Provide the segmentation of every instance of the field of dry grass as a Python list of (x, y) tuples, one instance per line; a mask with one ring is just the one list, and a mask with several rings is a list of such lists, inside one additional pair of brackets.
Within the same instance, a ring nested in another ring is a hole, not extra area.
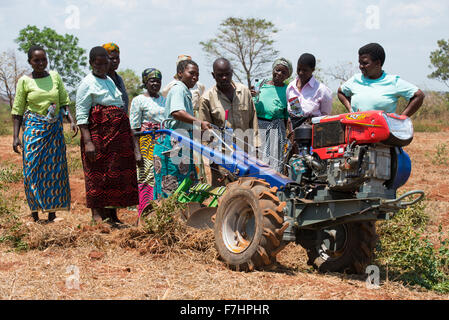
[[(121, 230), (111, 229), (105, 225), (90, 226), (90, 211), (85, 207), (83, 175), (79, 160), (79, 149), (75, 146), (69, 146), (68, 155), (71, 168), (72, 207), (70, 212), (57, 212), (58, 221), (51, 224), (36, 224), (30, 219), (23, 188), (20, 178), (4, 184), (9, 189), (4, 194), (12, 212), (17, 216), (22, 229), (28, 230), (25, 238), (29, 250), (16, 251), (8, 242), (0, 242), (0, 299), (150, 299), (155, 300), (176, 299), (266, 299), (270, 300), (339, 299), (373, 300), (448, 299), (449, 294), (440, 294), (417, 287), (407, 287), (399, 282), (382, 278), (379, 289), (369, 289), (366, 284), (366, 275), (354, 276), (339, 274), (320, 274), (312, 270), (306, 263), (306, 255), (301, 247), (291, 244), (278, 255), (278, 263), (274, 270), (245, 273), (231, 271), (218, 260), (210, 231), (186, 230), (176, 245), (167, 246), (143, 234), (141, 227), (132, 227)], [(449, 141), (449, 130), (436, 133), (417, 133), (413, 142), (406, 148), (413, 161), (412, 177), (402, 190), (423, 189), (426, 193), (427, 210), (431, 218), (429, 234), (437, 233), (440, 223), (447, 235), (449, 230), (449, 168), (444, 154), (436, 155), (438, 146)], [(12, 173), (21, 169), (21, 157), (13, 153), (11, 146), (11, 136), (0, 136), (0, 169)], [(132, 226), (136, 219), (136, 211), (121, 210), (118, 217)], [(5, 232), (4, 227), (0, 225), (0, 235)]]

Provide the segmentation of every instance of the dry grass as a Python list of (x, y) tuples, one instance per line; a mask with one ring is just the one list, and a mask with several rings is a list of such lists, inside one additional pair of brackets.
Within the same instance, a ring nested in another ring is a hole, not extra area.
[[(270, 300), (333, 299), (448, 299), (449, 295), (439, 294), (418, 288), (405, 287), (397, 282), (382, 280), (380, 289), (368, 289), (365, 282), (366, 276), (350, 276), (342, 274), (319, 274), (310, 268), (303, 248), (290, 243), (278, 256), (278, 262), (274, 270), (245, 273), (231, 271), (218, 259), (211, 230), (197, 230), (175, 223), (176, 228), (165, 234), (150, 232), (144, 223), (135, 227), (136, 211), (121, 210), (118, 216), (132, 227), (123, 230), (111, 229), (107, 224), (91, 225), (89, 212), (84, 203), (84, 184), (81, 168), (74, 168), (71, 173), (72, 203), (71, 212), (58, 212), (57, 216), (63, 220), (50, 224), (36, 224), (31, 221), (20, 181), (8, 184), (8, 196), (15, 197), (13, 211), (24, 232), (23, 240), (28, 246), (28, 250), (17, 251), (7, 242), (0, 243), (0, 299), (210, 299), (266, 299)], [(436, 143), (449, 137), (442, 133), (419, 134), (408, 150), (413, 160), (413, 174), (405, 189), (424, 189), (428, 195), (427, 210), (431, 211), (431, 229), (442, 223), (448, 230), (449, 197), (442, 190), (449, 176), (446, 167), (433, 165), (425, 153), (433, 150)], [(12, 152), (9, 137), (0, 137), (0, 163), (16, 157)], [(79, 289), (69, 281), (75, 274), (73, 270), (79, 271)], [(68, 151), (75, 160), (80, 150), (70, 146)], [(6, 230), (0, 226), (0, 235)]]

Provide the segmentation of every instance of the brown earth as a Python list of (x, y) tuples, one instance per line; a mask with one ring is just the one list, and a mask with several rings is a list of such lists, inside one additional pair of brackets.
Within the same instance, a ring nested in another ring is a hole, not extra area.
[[(31, 222), (23, 191), (23, 185), (19, 182), (9, 184), (8, 195), (12, 198), (17, 197), (15, 211), (23, 223), (33, 231), (29, 238), (47, 243), (43, 248), (20, 252), (14, 251), (7, 244), (0, 244), (0, 299), (270, 299), (300, 300), (305, 299), (353, 299), (362, 300), (449, 299), (449, 294), (439, 294), (416, 287), (406, 287), (397, 282), (383, 279), (378, 289), (369, 289), (366, 284), (366, 275), (352, 276), (341, 274), (320, 274), (307, 267), (305, 251), (300, 247), (290, 243), (278, 256), (278, 265), (274, 270), (245, 273), (231, 271), (217, 259), (215, 249), (203, 251), (186, 249), (160, 252), (149, 250), (150, 243), (143, 250), (138, 241), (129, 241), (131, 233), (139, 234), (139, 229), (135, 227), (124, 230), (115, 230), (103, 225), (90, 227), (90, 212), (85, 206), (84, 178), (80, 167), (71, 173), (70, 180), (72, 192), (72, 209), (70, 213), (58, 211), (57, 216), (63, 219), (52, 224), (42, 225)], [(426, 192), (427, 209), (431, 217), (431, 231), (436, 231), (441, 223), (447, 235), (449, 228), (449, 166), (441, 162), (444, 158), (434, 159), (437, 145), (449, 142), (449, 130), (438, 133), (417, 133), (411, 145), (406, 148), (413, 161), (412, 175), (402, 191), (421, 189)], [(11, 136), (1, 136), (0, 141), (0, 168), (12, 166), (21, 167), (21, 157), (11, 150)], [(119, 216), (123, 221), (131, 225), (136, 221), (136, 211), (121, 210)], [(69, 147), (69, 157), (79, 157), (79, 148)], [(152, 248), (158, 246), (156, 242), (151, 244)]]

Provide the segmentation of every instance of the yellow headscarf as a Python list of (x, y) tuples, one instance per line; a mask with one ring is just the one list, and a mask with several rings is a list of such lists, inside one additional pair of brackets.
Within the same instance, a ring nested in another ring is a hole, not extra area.
[(118, 51), (116, 52), (120, 53), (120, 50), (118, 45), (112, 42), (108, 43), (107, 43), (103, 45), (103, 49), (104, 47), (108, 53), (109, 54), (114, 51)]

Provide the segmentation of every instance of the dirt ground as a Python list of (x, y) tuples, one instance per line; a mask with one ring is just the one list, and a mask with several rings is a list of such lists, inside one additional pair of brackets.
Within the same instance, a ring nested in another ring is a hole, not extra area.
[[(306, 255), (301, 247), (291, 244), (278, 255), (278, 265), (274, 270), (245, 273), (228, 270), (217, 258), (213, 251), (203, 252), (188, 249), (162, 253), (149, 253), (122, 243), (121, 239), (133, 232), (138, 232), (138, 228), (134, 227), (124, 230), (112, 230), (106, 227), (89, 227), (90, 211), (85, 207), (83, 169), (79, 168), (71, 172), (72, 205), (71, 212), (57, 212), (58, 222), (46, 225), (36, 224), (31, 221), (25, 199), (22, 182), (10, 183), (8, 194), (12, 198), (16, 197), (18, 206), (15, 210), (21, 221), (29, 226), (36, 237), (45, 237), (51, 244), (43, 250), (15, 251), (5, 244), (0, 244), (0, 299), (150, 299), (154, 300), (175, 299), (266, 299), (270, 300), (335, 299), (375, 300), (448, 299), (449, 295), (444, 295), (418, 288), (406, 287), (397, 282), (382, 279), (379, 288), (367, 288), (366, 275), (354, 276), (339, 274), (319, 274), (306, 265)], [(406, 148), (413, 161), (412, 175), (403, 190), (421, 189), (425, 191), (427, 208), (431, 218), (431, 227), (437, 232), (438, 225), (442, 224), (446, 235), (449, 229), (449, 168), (440, 158), (434, 159), (438, 144), (449, 142), (449, 131), (435, 133), (417, 133), (411, 145)], [(21, 168), (21, 156), (12, 153), (11, 136), (0, 136), (0, 168), (10, 167)], [(131, 226), (136, 220), (136, 211), (121, 210), (118, 216)], [(79, 158), (79, 148), (68, 147), (69, 160)], [(70, 239), (75, 233), (79, 238), (73, 245)]]

